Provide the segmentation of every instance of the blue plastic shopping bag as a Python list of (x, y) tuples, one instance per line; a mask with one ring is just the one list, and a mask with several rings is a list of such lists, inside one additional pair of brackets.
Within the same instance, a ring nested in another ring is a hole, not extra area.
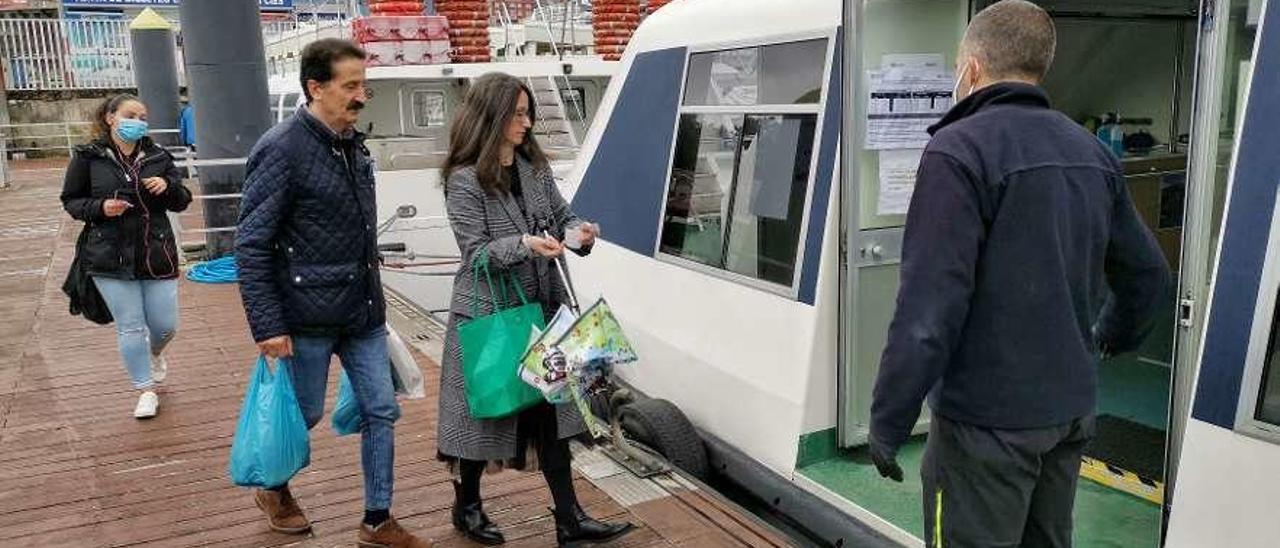
[[(343, 436), (358, 433), (363, 429), (365, 422), (350, 380), (345, 371), (341, 369), (339, 379), (339, 384), (337, 400), (331, 419), (331, 427), (338, 436)], [(397, 402), (393, 421), (400, 416), (400, 410)]]
[(247, 487), (276, 487), (287, 483), (296, 473), (309, 464), (310, 452), (308, 430), (293, 388), (288, 368), (292, 366), (287, 359), (280, 359), (274, 373), (270, 370), (266, 356), (259, 356), (247, 389), (233, 440), (228, 471), (234, 484)]
[(331, 425), (336, 435), (343, 436), (360, 432), (363, 425), (363, 418), (350, 382), (344, 369), (340, 372), (338, 393), (336, 405), (332, 414)]

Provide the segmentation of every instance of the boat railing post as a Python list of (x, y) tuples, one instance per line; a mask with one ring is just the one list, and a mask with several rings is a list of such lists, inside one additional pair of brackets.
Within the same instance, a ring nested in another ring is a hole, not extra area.
[(562, 59), (559, 48), (555, 40), (549, 19), (548, 8), (542, 2), (542, 0), (535, 0), (535, 4), (537, 8), (542, 25), (546, 31), (549, 44), (550, 44), (553, 55)]

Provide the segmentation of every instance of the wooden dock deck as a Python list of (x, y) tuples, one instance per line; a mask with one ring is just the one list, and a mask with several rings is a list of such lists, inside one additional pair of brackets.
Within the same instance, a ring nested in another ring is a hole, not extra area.
[[(69, 315), (60, 287), (71, 260), (80, 224), (68, 218), (57, 201), (62, 179), (61, 162), (40, 162), (12, 169), (13, 188), (0, 191), (0, 546), (352, 546), (363, 506), (358, 436), (335, 437), (324, 422), (312, 432), (312, 465), (293, 481), (294, 492), (314, 523), (313, 534), (302, 537), (270, 533), (248, 491), (231, 485), (226, 473), (229, 448), (246, 379), (256, 355), (235, 287), (181, 283), (179, 335), (169, 349), (170, 376), (160, 392), (162, 403), (158, 418), (140, 422), (130, 416), (135, 400), (116, 349), (114, 330)], [(674, 476), (639, 481), (595, 452), (578, 459), (580, 497), (588, 512), (602, 518), (631, 520), (640, 528), (614, 546), (786, 546), (786, 539), (719, 497)], [(434, 459), (436, 411), (433, 389), (425, 400), (402, 402), (403, 417), (397, 425), (396, 486), (393, 512), (405, 527), (444, 546), (469, 546), (448, 524), (452, 493), (447, 471)], [(554, 526), (542, 475), (510, 473), (485, 478), (486, 510), (503, 528), (511, 546), (554, 546)], [(431, 390), (436, 387), (439, 367), (423, 354), (418, 354)]]

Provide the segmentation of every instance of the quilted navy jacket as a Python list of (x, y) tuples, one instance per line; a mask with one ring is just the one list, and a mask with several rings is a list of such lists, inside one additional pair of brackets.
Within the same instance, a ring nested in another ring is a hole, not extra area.
[(278, 336), (335, 336), (364, 333), (385, 323), (385, 303), (381, 289), (376, 244), (376, 217), (373, 168), (361, 133), (342, 138), (302, 108), (295, 115), (268, 131), (250, 152), (236, 238), (236, 258), (240, 273), (240, 291), (254, 340), (259, 342)]

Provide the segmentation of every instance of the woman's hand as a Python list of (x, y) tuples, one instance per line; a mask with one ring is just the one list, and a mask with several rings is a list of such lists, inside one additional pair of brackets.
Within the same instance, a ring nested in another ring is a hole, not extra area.
[(114, 199), (108, 199), (103, 202), (103, 212), (107, 217), (111, 218), (120, 216), (132, 206), (130, 203), (124, 200)]
[(146, 189), (154, 195), (161, 195), (168, 189), (168, 183), (163, 177), (152, 177), (144, 180), (143, 184)]
[(576, 227), (580, 234), (580, 247), (588, 248), (594, 245), (595, 241), (600, 234), (600, 230), (599, 226), (593, 223), (585, 222)]
[(540, 237), (526, 234), (523, 238), (523, 244), (536, 254), (543, 257), (552, 258), (558, 257), (563, 254), (564, 248), (562, 244), (553, 237)]

